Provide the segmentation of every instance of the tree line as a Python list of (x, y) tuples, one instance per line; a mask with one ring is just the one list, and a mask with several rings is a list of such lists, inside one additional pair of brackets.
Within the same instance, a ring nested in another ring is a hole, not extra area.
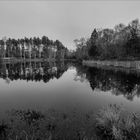
[(0, 40), (0, 53), (1, 57), (24, 58), (46, 58), (53, 57), (57, 59), (60, 58), (65, 58), (67, 54), (68, 50), (59, 40), (54, 41), (49, 39), (48, 37), (44, 36), (41, 38), (37, 37), (29, 38), (26, 37), (21, 39), (7, 38), (9, 39), (4, 38)]
[(106, 29), (94, 29), (90, 37), (91, 38), (86, 39), (86, 38), (75, 39), (74, 41), (76, 45), (76, 58), (80, 60), (86, 59), (103, 60), (139, 60), (140, 58), (140, 24), (138, 19), (134, 19), (136, 20), (131, 21), (127, 26), (121, 23), (117, 25), (112, 29), (104, 28)]

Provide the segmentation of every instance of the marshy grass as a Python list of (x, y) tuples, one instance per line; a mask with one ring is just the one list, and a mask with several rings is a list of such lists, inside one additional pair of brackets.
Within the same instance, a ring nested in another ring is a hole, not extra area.
[(96, 116), (96, 132), (98, 137), (99, 135), (101, 139), (106, 140), (139, 140), (140, 138), (140, 118), (137, 114), (133, 113), (127, 114), (129, 113), (124, 112), (124, 111), (121, 106), (114, 105), (110, 105), (105, 108), (101, 109), (99, 113)]
[(87, 132), (87, 128), (91, 130), (89, 127), (90, 124), (89, 121), (91, 117), (91, 113), (81, 113), (80, 111), (76, 110), (68, 112), (56, 110), (53, 109), (43, 113), (41, 112), (30, 110), (13, 110), (9, 112), (9, 122), (8, 124), (9, 128), (7, 136), (5, 140), (94, 140)]
[(68, 112), (61, 112), (57, 110), (47, 110), (49, 111), (43, 113), (38, 111), (30, 110), (15, 110), (10, 112), (10, 114), (9, 121), (5, 121), (0, 122), (0, 140), (139, 140), (140, 138), (140, 118), (137, 114), (131, 113), (126, 113), (122, 106), (114, 105), (108, 105), (108, 106), (101, 109), (100, 109), (98, 113), (96, 115), (94, 112), (90, 112), (82, 113), (77, 110), (72, 111)]

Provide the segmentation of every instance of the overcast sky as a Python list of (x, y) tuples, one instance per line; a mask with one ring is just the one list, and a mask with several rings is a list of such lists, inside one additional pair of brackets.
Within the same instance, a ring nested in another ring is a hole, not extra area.
[(111, 1), (78, 1), (80, 0), (74, 1), (50, 1), (12, 1), (8, 1), (0, 1), (0, 39), (4, 36), (15, 38), (21, 38), (26, 36), (29, 37), (39, 36), (40, 37), (44, 35), (48, 36), (50, 39), (54, 40), (59, 39), (65, 46), (69, 48), (73, 48), (73, 40), (77, 38), (84, 37), (89, 37), (94, 28), (113, 28), (115, 24), (121, 23), (128, 24), (132, 20), (140, 17), (140, 1)]

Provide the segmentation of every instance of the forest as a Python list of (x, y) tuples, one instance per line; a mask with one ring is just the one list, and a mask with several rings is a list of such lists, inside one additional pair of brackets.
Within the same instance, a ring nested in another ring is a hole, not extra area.
[(136, 20), (132, 20), (128, 25), (123, 25), (125, 24), (121, 23), (117, 25), (112, 29), (107, 28), (103, 29), (97, 29), (95, 28), (91, 34), (90, 38), (85, 38), (83, 37), (79, 39), (75, 39), (74, 42), (76, 46), (76, 58), (79, 60), (131, 60), (139, 60), (140, 58), (140, 24), (138, 19), (134, 19)]
[(66, 58), (68, 51), (68, 49), (58, 40), (54, 41), (49, 39), (48, 37), (44, 36), (42, 38), (36, 37), (30, 38), (24, 37), (26, 38), (18, 39), (8, 38), (8, 39), (5, 37), (0, 40), (0, 54), (1, 58), (10, 58), (8, 59), (15, 58), (23, 58), (25, 59), (30, 58), (34, 59), (38, 58), (42, 58), (47, 59), (47, 58), (54, 59), (62, 59)]
[(41, 38), (37, 37), (29, 38), (26, 37), (21, 39), (6, 38), (2, 38), (0, 41), (0, 57), (3, 58), (22, 58), (26, 59), (27, 58), (31, 58), (36, 59), (34, 58), (53, 59), (76, 59), (77, 61), (88, 60), (127, 60), (131, 61), (140, 59), (140, 24), (138, 19), (136, 19), (131, 21), (127, 26), (122, 23), (115, 25), (113, 29), (105, 28), (106, 29), (98, 28), (94, 28), (89, 38), (85, 38), (83, 37), (79, 39), (75, 39), (74, 42), (76, 47), (76, 51), (70, 51), (66, 45), (66, 47), (58, 40), (54, 41), (45, 36)]

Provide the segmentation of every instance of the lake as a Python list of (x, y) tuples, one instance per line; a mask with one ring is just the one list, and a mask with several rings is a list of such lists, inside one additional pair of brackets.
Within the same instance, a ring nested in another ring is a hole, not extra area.
[[(45, 113), (49, 110), (58, 112), (62, 112), (66, 114), (70, 114), (75, 113), (78, 117), (77, 121), (82, 115), (80, 114), (95, 114), (102, 108), (110, 104), (116, 104), (122, 106), (126, 111), (131, 112), (139, 112), (140, 100), (140, 73), (120, 71), (116, 70), (112, 70), (106, 69), (85, 67), (80, 64), (71, 62), (64, 61), (62, 62), (35, 62), (13, 63), (4, 63), (0, 65), (0, 106), (1, 120), (5, 119), (8, 114), (14, 110), (34, 110)], [(81, 126), (78, 124), (79, 128)]]

